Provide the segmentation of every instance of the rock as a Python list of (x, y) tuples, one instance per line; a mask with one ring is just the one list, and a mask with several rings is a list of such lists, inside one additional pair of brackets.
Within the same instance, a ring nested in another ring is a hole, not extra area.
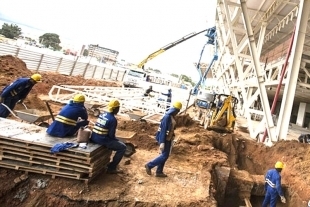
[(14, 179), (14, 183), (17, 184), (21, 182), (22, 181), (20, 177), (18, 177)]
[(124, 161), (124, 165), (127, 165), (131, 164), (131, 160), (129, 159), (127, 159)]
[(24, 180), (28, 179), (28, 175), (26, 174), (24, 174), (20, 176), (20, 179), (24, 181)]

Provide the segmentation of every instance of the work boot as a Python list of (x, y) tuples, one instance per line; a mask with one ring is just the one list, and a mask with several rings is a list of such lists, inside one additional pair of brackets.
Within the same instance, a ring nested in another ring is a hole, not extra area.
[(151, 169), (149, 168), (147, 164), (145, 166), (146, 173), (149, 175), (153, 174), (151, 173)]
[(156, 173), (155, 177), (163, 177), (161, 178), (167, 177), (167, 175), (163, 173)]

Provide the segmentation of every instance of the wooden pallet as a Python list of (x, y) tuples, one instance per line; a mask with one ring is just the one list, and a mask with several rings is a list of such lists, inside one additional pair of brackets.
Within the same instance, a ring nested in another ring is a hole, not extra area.
[[(57, 143), (64, 142), (74, 142), (74, 139), (66, 138), (55, 138), (48, 136), (42, 128), (34, 125), (4, 119), (0, 119), (0, 167), (42, 174), (51, 175), (52, 178), (61, 177), (82, 180), (88, 183), (98, 175), (102, 173), (110, 161), (111, 151), (104, 147), (96, 144), (90, 143), (86, 149), (78, 148), (72, 148), (54, 155), (50, 153), (50, 149)], [(27, 129), (24, 134), (22, 132), (26, 127)]]

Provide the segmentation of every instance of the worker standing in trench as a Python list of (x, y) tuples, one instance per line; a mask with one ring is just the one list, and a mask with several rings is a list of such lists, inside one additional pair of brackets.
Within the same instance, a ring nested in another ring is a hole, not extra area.
[(266, 193), (265, 198), (263, 202), (262, 207), (267, 207), (268, 204), (270, 204), (270, 207), (276, 207), (277, 200), (279, 195), (282, 203), (286, 203), (286, 200), (283, 193), (281, 185), (281, 172), (284, 166), (285, 165), (281, 162), (279, 161), (275, 163), (275, 168), (273, 169), (268, 170), (265, 177), (265, 189)]
[(5, 107), (7, 106), (10, 110), (14, 109), (17, 102), (22, 103), (29, 93), (34, 85), (39, 82), (41, 82), (42, 78), (40, 74), (34, 74), (29, 78), (19, 78), (12, 83), (8, 86), (5, 87), (2, 91), (0, 97), (0, 108), (0, 117), (5, 118), (7, 118), (10, 113), (10, 111)]
[(61, 137), (65, 137), (72, 136), (76, 134), (80, 127), (84, 127), (88, 125), (89, 124), (87, 111), (84, 105), (85, 100), (85, 96), (81, 94), (78, 94), (74, 96), (73, 100), (69, 100), (71, 101), (64, 107), (62, 109), (56, 117), (52, 124), (48, 127), (47, 132), (50, 136)]
[(167, 177), (167, 175), (163, 173), (164, 166), (170, 154), (173, 140), (175, 136), (174, 132), (176, 125), (175, 117), (180, 111), (182, 107), (182, 103), (180, 102), (175, 102), (169, 110), (162, 119), (157, 133), (156, 134), (156, 139), (159, 144), (159, 149), (161, 154), (153, 160), (149, 162), (145, 165), (146, 173), (151, 176), (151, 169), (157, 166), (155, 177)]
[(120, 108), (120, 103), (117, 99), (113, 99), (108, 103), (108, 107), (107, 112), (100, 114), (98, 118), (92, 131), (91, 139), (90, 140), (95, 143), (106, 147), (111, 150), (116, 151), (116, 152), (112, 160), (113, 161), (108, 164), (107, 173), (110, 174), (114, 174), (121, 173), (124, 171), (120, 170), (116, 170), (118, 165), (122, 159), (126, 151), (126, 145), (122, 142), (116, 138), (117, 118), (116, 120), (115, 115), (119, 112)]

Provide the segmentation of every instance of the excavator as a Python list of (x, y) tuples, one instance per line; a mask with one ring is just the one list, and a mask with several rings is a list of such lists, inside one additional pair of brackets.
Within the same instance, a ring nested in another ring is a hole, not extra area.
[[(235, 110), (235, 106), (238, 102), (237, 98), (230, 95), (210, 93), (203, 89), (206, 80), (207, 74), (214, 63), (218, 59), (217, 48), (216, 31), (216, 27), (211, 27), (213, 28), (208, 29), (206, 35), (208, 39), (201, 52), (200, 58), (197, 65), (197, 69), (200, 75), (200, 79), (195, 86), (192, 91), (192, 95), (196, 95), (195, 104), (195, 108), (198, 108), (197, 113), (197, 118), (204, 127), (205, 129), (217, 131), (222, 132), (230, 133), (234, 131), (235, 122), (236, 118)], [(212, 59), (209, 65), (203, 73), (200, 68), (200, 64), (201, 58), (203, 54), (205, 46), (209, 44), (210, 45), (214, 45), (214, 54)]]
[(144, 66), (148, 61), (152, 59), (169, 49), (185, 41), (202, 33), (208, 30), (208, 28), (197, 33), (195, 32), (189, 34), (174, 42), (170, 43), (167, 45), (152, 53), (146, 58), (143, 60), (138, 64), (138, 68), (140, 68), (144, 70)]
[(234, 130), (235, 122), (236, 120), (235, 107), (238, 102), (237, 98), (230, 95), (222, 94), (217, 94), (205, 93), (199, 95), (195, 102), (195, 107), (198, 108), (198, 114), (197, 118), (200, 120), (200, 124), (204, 126), (205, 129), (220, 132), (232, 133)]

